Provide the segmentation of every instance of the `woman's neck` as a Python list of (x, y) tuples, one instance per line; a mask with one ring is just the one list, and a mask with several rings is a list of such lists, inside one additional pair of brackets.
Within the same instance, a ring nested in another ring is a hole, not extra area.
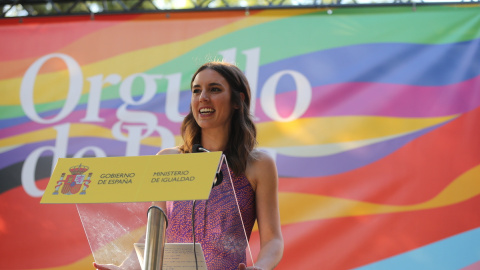
[(201, 143), (204, 148), (210, 151), (224, 151), (226, 148), (228, 141), (229, 133), (228, 135), (228, 130), (213, 130), (209, 129), (207, 130), (202, 130), (202, 138)]

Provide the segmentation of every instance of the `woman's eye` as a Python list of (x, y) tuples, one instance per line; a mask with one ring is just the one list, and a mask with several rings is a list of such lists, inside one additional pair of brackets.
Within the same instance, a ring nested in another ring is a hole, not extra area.
[(200, 93), (200, 89), (192, 89), (192, 93), (196, 94)]
[(215, 87), (210, 90), (213, 92), (219, 92), (222, 90), (219, 88)]

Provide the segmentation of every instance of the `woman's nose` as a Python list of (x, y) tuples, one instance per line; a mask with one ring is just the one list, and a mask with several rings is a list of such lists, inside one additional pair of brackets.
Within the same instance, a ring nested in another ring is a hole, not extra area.
[(209, 99), (207, 91), (202, 91), (200, 95), (200, 101), (208, 101)]

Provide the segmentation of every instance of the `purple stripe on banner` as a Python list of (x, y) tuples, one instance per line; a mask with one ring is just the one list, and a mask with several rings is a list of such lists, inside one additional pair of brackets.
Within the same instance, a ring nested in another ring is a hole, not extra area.
[[(158, 93), (150, 100), (144, 104), (135, 106), (129, 105), (129, 109), (143, 110), (162, 114), (165, 113), (166, 99), (166, 93), (162, 92), (163, 93)], [(186, 90), (181, 90), (179, 93), (179, 103), (178, 110), (181, 112), (188, 112), (191, 98), (191, 93), (190, 88)], [(116, 98), (117, 99), (105, 100), (101, 102), (101, 108), (109, 108), (116, 109), (126, 103), (122, 99)], [(86, 106), (84, 103), (78, 107), (85, 110)]]
[[(76, 111), (72, 112), (69, 116), (62, 120), (56, 123), (52, 124), (41, 124), (34, 122), (28, 122), (16, 125), (8, 128), (4, 128), (0, 134), (0, 139), (38, 130), (52, 127), (67, 123), (89, 124), (104, 128), (111, 129), (114, 124), (119, 121), (114, 110), (110, 109), (101, 109), (99, 115), (106, 121), (102, 122), (82, 122), (79, 120), (85, 117), (85, 111)], [(181, 123), (174, 123), (170, 121), (166, 118), (165, 114), (157, 114), (157, 125), (159, 125), (169, 129), (175, 135), (180, 134), (180, 129)], [(96, 134), (91, 134), (92, 137)]]
[(392, 153), (411, 141), (449, 122), (442, 123), (401, 137), (358, 148), (348, 151), (328, 156), (314, 157), (292, 157), (278, 154), (276, 159), (279, 175), (279, 177), (316, 177), (333, 175), (347, 172), (364, 166), (374, 162)]
[[(90, 146), (94, 146), (103, 150), (108, 157), (119, 156), (125, 156), (126, 148), (125, 142), (123, 142), (111, 139), (107, 139), (87, 137), (82, 137), (78, 138), (68, 138), (67, 157), (71, 157), (81, 149)], [(51, 140), (37, 143), (27, 144), (5, 152), (0, 154), (0, 160), (2, 160), (0, 169), (2, 169), (18, 162), (23, 162), (35, 150), (45, 146), (55, 147), (55, 141)], [(155, 155), (160, 149), (160, 147), (156, 147), (141, 145), (139, 155)], [(40, 156), (51, 156), (54, 154), (50, 151), (44, 151)], [(86, 153), (86, 155), (93, 155), (92, 151)]]
[[(134, 106), (129, 105), (128, 110), (146, 111), (161, 115), (165, 115), (165, 93), (159, 93), (148, 102), (142, 105)], [(101, 102), (100, 107), (101, 109), (99, 113), (100, 117), (111, 116), (116, 117), (115, 114), (118, 108), (125, 103), (119, 98), (111, 100), (105, 100)], [(181, 91), (179, 95), (179, 100), (178, 111), (182, 114), (186, 115), (189, 111), (190, 101), (191, 96), (190, 91)], [(26, 116), (0, 120), (0, 129), (3, 129), (20, 125), (32, 121)], [(85, 104), (79, 104), (68, 118), (64, 119), (61, 123), (70, 122), (80, 122), (79, 119), (85, 118), (86, 112), (85, 112), (87, 105)], [(47, 119), (52, 118), (60, 112), (60, 109), (54, 109), (39, 113), (40, 117)], [(170, 122), (166, 117), (160, 118), (158, 119)], [(78, 112), (75, 117), (71, 116), (77, 112)], [(60, 123), (55, 123), (55, 125), (59, 124)]]
[[(480, 76), (458, 84), (434, 87), (384, 84), (376, 83), (350, 83), (320, 86), (312, 89), (312, 100), (308, 109), (302, 117), (336, 116), (355, 115), (404, 117), (438, 117), (458, 114), (467, 112), (480, 106)], [(280, 116), (287, 118), (294, 109), (297, 92), (291, 91), (276, 96), (276, 108)], [(256, 114), (261, 121), (271, 120), (263, 112), (259, 101), (257, 101)]]

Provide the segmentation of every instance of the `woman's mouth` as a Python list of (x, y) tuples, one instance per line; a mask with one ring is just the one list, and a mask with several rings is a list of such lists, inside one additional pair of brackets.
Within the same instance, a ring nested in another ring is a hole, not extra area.
[(201, 115), (209, 115), (214, 113), (216, 111), (212, 108), (201, 108), (199, 111)]

